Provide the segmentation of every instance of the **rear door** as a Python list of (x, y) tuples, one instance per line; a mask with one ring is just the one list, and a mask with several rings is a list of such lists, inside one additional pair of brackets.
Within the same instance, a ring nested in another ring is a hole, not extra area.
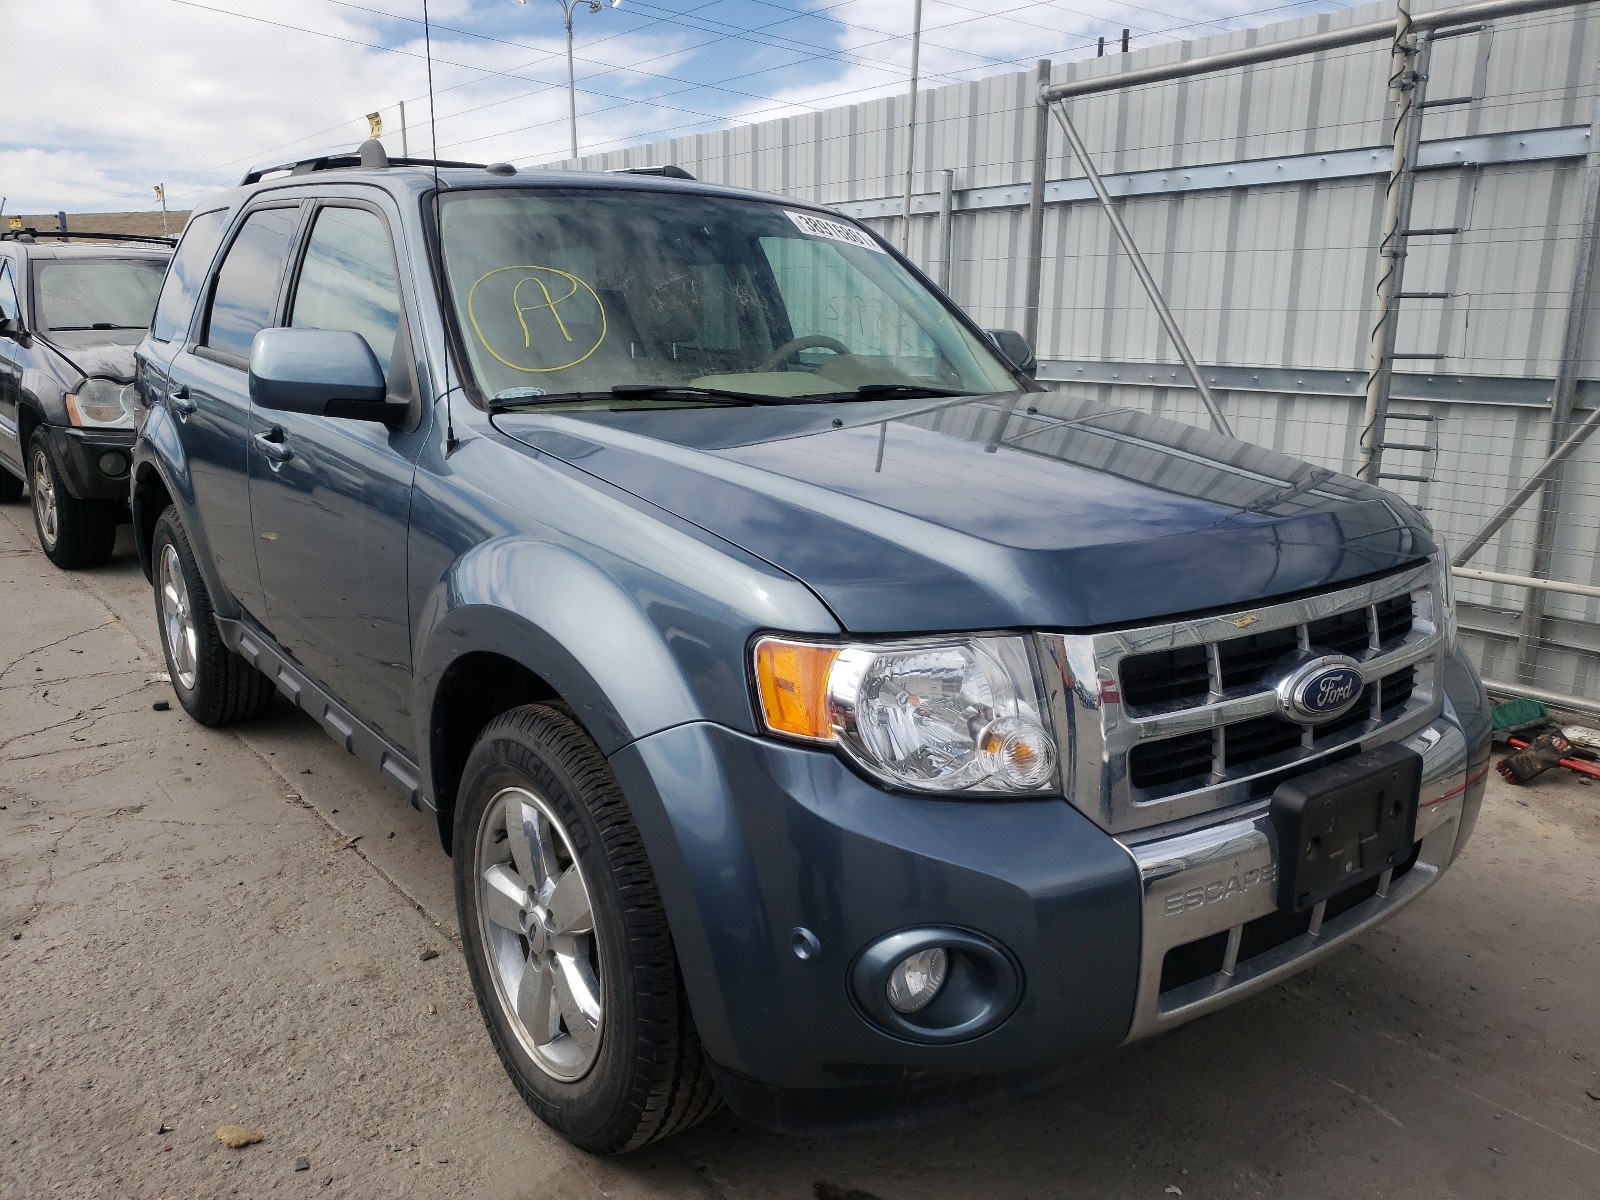
[(166, 399), (180, 431), (200, 529), (191, 532), (203, 539), (225, 597), (215, 597), (225, 613), (236, 606), (264, 625), (266, 616), (253, 541), (248, 492), (250, 417), (247, 362), (255, 332), (277, 324), (289, 255), (301, 218), (300, 200), (255, 205), (236, 225), (207, 288), (201, 319), (188, 342), (174, 355), (166, 374)]
[(285, 311), (285, 326), (353, 331), (364, 336), (389, 378), (389, 399), (410, 402), (411, 417), (398, 428), (368, 421), (256, 409), (251, 416), (250, 502), (269, 627), (280, 644), (335, 696), (400, 747), (413, 751), (410, 714), (411, 655), (406, 556), (412, 483), (423, 432), (414, 359), (391, 230), (399, 215), (386, 205), (339, 199), (320, 202), (311, 214)]

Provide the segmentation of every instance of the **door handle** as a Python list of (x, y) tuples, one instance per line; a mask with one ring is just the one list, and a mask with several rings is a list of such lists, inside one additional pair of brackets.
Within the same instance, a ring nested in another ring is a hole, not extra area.
[(270, 432), (257, 434), (253, 438), (256, 448), (276, 466), (292, 459), (294, 453), (291, 447), (285, 443), (283, 430), (279, 427), (275, 427)]
[(185, 386), (181, 386), (168, 393), (168, 398), (173, 408), (180, 417), (186, 417), (194, 413), (198, 407), (197, 402), (190, 398), (189, 389)]

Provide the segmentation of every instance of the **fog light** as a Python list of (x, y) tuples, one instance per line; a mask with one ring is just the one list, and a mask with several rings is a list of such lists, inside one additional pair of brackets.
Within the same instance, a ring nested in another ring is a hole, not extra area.
[(917, 952), (900, 961), (890, 973), (887, 988), (889, 1004), (899, 1013), (908, 1014), (918, 1012), (929, 1004), (938, 994), (945, 982), (948, 968), (948, 956), (945, 949), (936, 947)]
[(127, 458), (119, 452), (113, 451), (108, 451), (99, 456), (98, 463), (99, 468), (103, 474), (114, 477), (124, 474), (127, 470)]

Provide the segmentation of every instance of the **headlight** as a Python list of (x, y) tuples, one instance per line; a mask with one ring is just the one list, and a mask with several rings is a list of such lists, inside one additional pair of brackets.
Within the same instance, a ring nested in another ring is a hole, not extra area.
[(1058, 752), (1046, 728), (1027, 639), (1015, 636), (986, 636), (878, 645), (862, 644), (828, 645), (768, 637), (755, 643), (754, 668), (763, 722), (773, 734), (838, 746), (868, 773), (900, 789), (941, 793), (1042, 793), (1056, 790)]
[(1453, 576), (1450, 556), (1442, 536), (1435, 531), (1432, 535), (1437, 547), (1435, 561), (1435, 590), (1436, 600), (1435, 625), (1443, 637), (1447, 651), (1454, 651), (1456, 628), (1456, 615)]
[(123, 384), (109, 379), (91, 378), (77, 392), (66, 396), (68, 413), (73, 424), (82, 427), (111, 428), (134, 428), (136, 393), (133, 384)]

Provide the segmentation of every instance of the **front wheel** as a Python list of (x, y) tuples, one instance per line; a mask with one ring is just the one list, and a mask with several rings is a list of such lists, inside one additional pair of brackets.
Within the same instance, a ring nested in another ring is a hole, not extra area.
[(119, 519), (119, 508), (113, 500), (77, 498), (68, 490), (56, 465), (45, 429), (34, 433), (30, 449), (30, 487), (35, 528), (40, 545), (46, 555), (56, 566), (66, 569), (102, 566), (112, 558)]
[(687, 1128), (715, 1111), (720, 1103), (692, 1023), (659, 893), (624, 798), (600, 750), (570, 717), (551, 706), (525, 706), (504, 714), (484, 729), (465, 767), (454, 823), (454, 877), (459, 918), (471, 979), (492, 1041), (516, 1088), (539, 1117), (580, 1148), (604, 1155), (630, 1150)]

